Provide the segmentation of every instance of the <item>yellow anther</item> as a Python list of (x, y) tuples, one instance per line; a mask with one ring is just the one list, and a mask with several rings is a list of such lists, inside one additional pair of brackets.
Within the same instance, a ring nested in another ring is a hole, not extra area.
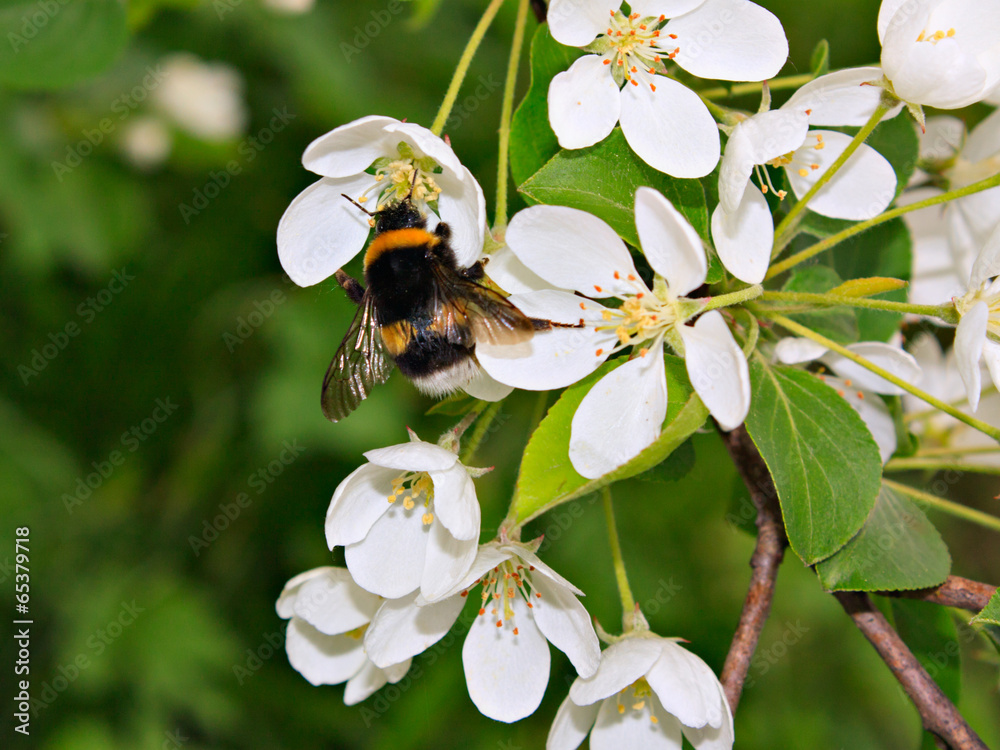
[(421, 518), (423, 525), (429, 525), (433, 522), (434, 518), (434, 514), (429, 512), (424, 514), (423, 514)]

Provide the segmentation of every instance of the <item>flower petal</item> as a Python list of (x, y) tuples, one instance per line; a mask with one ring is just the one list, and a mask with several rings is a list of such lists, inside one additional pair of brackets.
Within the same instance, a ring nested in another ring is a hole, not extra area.
[(988, 338), (984, 345), (982, 356), (987, 367), (995, 387), (1000, 391), (1000, 345)]
[[(896, 187), (896, 177), (893, 168), (883, 156), (866, 144), (862, 144), (833, 177), (809, 202), (809, 209), (826, 217), (859, 220), (872, 218), (882, 212), (894, 199)], [(794, 164), (807, 164), (811, 166), (785, 167), (792, 190), (798, 198), (804, 195), (827, 170), (845, 149), (852, 139), (847, 134), (831, 131), (812, 131), (805, 145), (795, 153)], [(823, 148), (817, 148), (817, 136), (822, 136)]]
[(703, 284), (707, 273), (707, 259), (701, 239), (686, 218), (658, 190), (640, 186), (635, 195), (635, 221), (643, 252), (653, 269), (666, 279), (672, 292), (679, 296), (686, 295)]
[(495, 379), (518, 388), (530, 390), (548, 390), (567, 386), (588, 375), (600, 366), (618, 343), (617, 337), (612, 330), (608, 330), (601, 318), (601, 312), (606, 309), (600, 304), (565, 292), (553, 291), (542, 291), (510, 296), (509, 300), (528, 316), (573, 324), (583, 318), (586, 324), (584, 328), (556, 328), (546, 331), (537, 331), (528, 342), (508, 346), (477, 344), (476, 354), (481, 366)]
[(702, 315), (693, 326), (678, 326), (685, 348), (685, 365), (693, 387), (712, 415), (724, 430), (733, 430), (742, 423), (749, 409), (750, 401), (750, 381), (747, 360), (718, 310), (712, 310)]
[(352, 706), (364, 700), (385, 685), (387, 681), (387, 676), (385, 672), (366, 659), (365, 663), (361, 670), (348, 681), (344, 693), (344, 705)]
[(355, 583), (345, 568), (330, 568), (325, 574), (313, 578), (303, 584), (294, 601), (294, 614), (326, 635), (335, 635), (348, 632), (368, 623), (381, 603), (379, 597), (363, 589)]
[(725, 713), (721, 726), (714, 728), (707, 726), (699, 729), (686, 727), (682, 727), (683, 734), (696, 750), (731, 750), (734, 742), (734, 735), (733, 720), (731, 710), (720, 685), (718, 689), (720, 694)]
[(598, 4), (591, 0), (550, 0), (546, 17), (553, 39), (564, 45), (578, 47), (586, 46), (605, 30), (609, 16), (608, 11), (616, 11), (620, 8), (621, 0), (610, 0)]
[(503, 290), (510, 294), (516, 294), (547, 289), (552, 289), (554, 285), (544, 280), (528, 268), (513, 252), (509, 246), (505, 245), (490, 255), (486, 270), (488, 277)]
[(634, 0), (629, 4), (632, 12), (645, 16), (658, 16), (663, 15), (670, 18), (684, 14), (694, 10), (704, 4), (706, 0)]
[(853, 382), (849, 384), (840, 378), (823, 375), (822, 380), (844, 398), (859, 415), (865, 423), (870, 433), (878, 446), (883, 465), (887, 462), (895, 452), (898, 445), (895, 423), (884, 402), (873, 393), (860, 390)]
[[(480, 545), (477, 551), (476, 556), (469, 570), (462, 579), (455, 584), (442, 598), (456, 596), (465, 592), (479, 582), (483, 575), (503, 562), (511, 558), (512, 554), (495, 541), (486, 544)], [(417, 606), (424, 606), (429, 604), (422, 594), (418, 594), (416, 601)]]
[(477, 498), (474, 483), (463, 464), (458, 463), (443, 471), (429, 471), (434, 487), (434, 512), (436, 517), (457, 540), (478, 540), (480, 529), (480, 508)]
[[(809, 123), (814, 126), (863, 126), (870, 118), (880, 103), (883, 89), (873, 83), (881, 80), (884, 74), (880, 67), (871, 66), (845, 69), (816, 78), (798, 89), (782, 107), (783, 110), (809, 111)], [(889, 119), (899, 114), (903, 105), (899, 103), (882, 118)]]
[(786, 364), (796, 364), (816, 360), (825, 354), (829, 350), (825, 346), (806, 338), (789, 337), (781, 339), (775, 347), (774, 353), (776, 361)]
[(478, 399), (490, 402), (500, 401), (507, 396), (514, 390), (512, 386), (501, 383), (493, 378), (484, 370), (480, 368), (477, 374), (461, 388), (468, 394)]
[(551, 80), (547, 96), (549, 121), (561, 147), (569, 149), (577, 149), (590, 146), (603, 140), (611, 133), (618, 121), (621, 107), (620, 91), (603, 59), (596, 55), (585, 55), (574, 62), (568, 70), (558, 74)]
[(596, 719), (600, 704), (596, 703), (586, 706), (577, 706), (568, 696), (561, 704), (553, 721), (545, 746), (546, 750), (575, 750), (585, 739)]
[(279, 260), (286, 274), (299, 286), (310, 286), (325, 280), (361, 251), (370, 231), (367, 217), (341, 195), (357, 196), (375, 182), (371, 175), (362, 174), (342, 179), (324, 178), (307, 188), (295, 198), (285, 211), (278, 225), (277, 240)]
[(555, 584), (544, 576), (533, 576), (532, 581), (537, 593), (542, 595), (533, 600), (533, 612), (538, 628), (549, 642), (568, 656), (574, 667), (581, 676), (592, 676), (600, 664), (600, 646), (589, 614), (573, 593)]
[(453, 587), (464, 579), (476, 557), (478, 545), (478, 530), (475, 538), (467, 540), (458, 540), (450, 534), (441, 522), (437, 520), (430, 525), (430, 537), (428, 541), (421, 582), (420, 593), (426, 602), (436, 602), (450, 593)]
[(720, 202), (713, 212), (711, 221), (712, 237), (720, 260), (727, 270), (740, 280), (752, 284), (757, 284), (763, 281), (770, 263), (774, 229), (772, 215), (766, 200), (756, 185), (749, 184), (736, 211), (729, 214)]
[(326, 177), (341, 178), (357, 175), (367, 169), (378, 158), (394, 153), (399, 139), (386, 135), (386, 128), (399, 122), (395, 118), (373, 115), (364, 117), (341, 126), (312, 141), (304, 152), (302, 162), (306, 169)]
[(637, 272), (627, 248), (614, 230), (602, 220), (584, 211), (562, 206), (533, 206), (517, 213), (511, 221), (506, 233), (507, 244), (519, 259), (532, 271), (543, 279), (563, 289), (572, 289), (590, 297), (604, 297), (634, 294), (636, 288), (628, 282), (628, 276), (638, 277)]
[(651, 167), (672, 176), (682, 178), (696, 178), (706, 176), (715, 168), (720, 156), (720, 141), (717, 126), (713, 117), (698, 95), (681, 84), (663, 76), (656, 76), (656, 92), (643, 85), (626, 85), (622, 92), (620, 120), (623, 133), (632, 150)]
[(294, 617), (289, 623), (286, 633), (285, 645), (290, 665), (313, 685), (337, 684), (344, 682), (359, 672), (367, 661), (360, 639), (342, 635), (324, 635), (307, 623)]
[(613, 695), (645, 675), (660, 656), (662, 649), (661, 638), (630, 637), (614, 643), (604, 650), (597, 672), (591, 677), (577, 679), (570, 688), (570, 698), (578, 705), (588, 705)]
[(720, 202), (719, 206), (731, 213), (736, 211), (752, 176), (755, 163), (755, 147), (743, 125), (750, 121), (745, 121), (736, 126), (728, 140), (720, 164), (718, 189)]
[[(894, 375), (912, 384), (917, 383), (921, 375), (920, 366), (912, 355), (898, 347), (880, 342), (859, 342), (846, 347), (853, 353), (865, 358)], [(904, 390), (849, 359), (834, 352), (829, 352), (822, 357), (824, 362), (841, 377), (849, 380), (852, 386), (877, 393), (888, 395), (904, 395)]]
[(808, 133), (809, 117), (803, 110), (784, 108), (777, 110), (762, 112), (744, 121), (737, 126), (749, 139), (753, 147), (753, 163), (762, 164), (796, 150), (801, 147)]
[(965, 386), (971, 412), (977, 411), (981, 389), (981, 378), (980, 361), (987, 338), (986, 338), (989, 310), (986, 302), (980, 300), (969, 311), (962, 315), (957, 327), (954, 345), (956, 364)]
[(572, 593), (577, 596), (584, 596), (583, 592), (544, 562), (523, 543), (515, 542), (499, 545), (499, 549), (507, 553), (512, 557), (518, 557), (525, 564), (534, 569), (534, 573), (539, 574), (547, 578), (555, 585)]
[(454, 466), (458, 460), (456, 454), (442, 447), (423, 441), (410, 442), (368, 451), (363, 454), (372, 464), (397, 470), (418, 472), (423, 471), (444, 471)]
[(372, 526), (388, 509), (387, 499), (393, 492), (392, 481), (399, 475), (399, 471), (378, 466), (369, 463), (358, 468), (339, 484), (334, 494), (326, 516), (325, 529), (328, 547), (344, 546), (361, 541), (368, 533)]
[(588, 479), (596, 479), (626, 463), (655, 441), (659, 435), (666, 414), (667, 392), (662, 347), (659, 343), (643, 357), (637, 357), (607, 374), (594, 384), (580, 404), (572, 420), (569, 448), (569, 456), (575, 470)]
[(276, 603), (276, 611), (279, 617), (286, 619), (290, 618), (295, 614), (294, 609), (295, 600), (303, 584), (315, 577), (327, 575), (330, 571), (343, 570), (332, 566), (323, 566), (306, 571), (295, 576), (286, 583)]
[(773, 14), (755, 3), (744, 0), (707, 0), (694, 11), (671, 19), (661, 32), (661, 46), (668, 52), (678, 49), (672, 60), (681, 67), (698, 78), (737, 81), (759, 81), (774, 77), (780, 71), (788, 56), (788, 42), (780, 22)]
[(356, 582), (366, 590), (389, 599), (405, 596), (420, 585), (430, 530), (421, 523), (419, 507), (408, 511), (402, 507), (402, 501), (396, 501), (372, 527), (367, 536), (360, 542), (349, 545), (345, 548), (345, 558), (347, 566)]
[(438, 198), (437, 205), (441, 220), (449, 225), (452, 231), (450, 245), (453, 249), (457, 265), (461, 268), (466, 268), (475, 263), (482, 253), (486, 228), (486, 206), (482, 189), (470, 171), (462, 166), (456, 174), (445, 172), (435, 175), (435, 180), (442, 191)]
[(970, 289), (977, 289), (987, 280), (1000, 274), (1000, 223), (991, 234), (978, 256), (973, 267), (970, 280)]
[(427, 128), (415, 123), (409, 122), (394, 121), (386, 125), (385, 129), (394, 151), (399, 141), (404, 141), (412, 147), (417, 158), (429, 157), (442, 167), (445, 172), (456, 174), (462, 171), (461, 163), (451, 146), (442, 138)]
[(674, 642), (664, 639), (660, 656), (646, 675), (646, 679), (667, 712), (674, 715), (686, 726), (697, 728), (706, 726), (718, 727), (722, 724), (724, 713), (721, 696), (718, 689), (719, 681), (714, 673), (702, 659)]
[(404, 661), (426, 650), (446, 635), (457, 619), (466, 599), (457, 595), (422, 607), (414, 603), (416, 592), (400, 599), (386, 601), (377, 612), (365, 633), (364, 648), (372, 662), (384, 668)]
[[(655, 694), (644, 699), (635, 695), (634, 691), (627, 691), (622, 698), (624, 711), (620, 711), (618, 702), (609, 698), (602, 703), (590, 737), (590, 750), (621, 750), (625, 748), (641, 748), (645, 750), (682, 750), (682, 735), (680, 723), (659, 706)], [(634, 705), (642, 705), (641, 709), (635, 709)]]
[(486, 615), (477, 616), (466, 637), (462, 653), (464, 669), (470, 697), (481, 713), (490, 718), (508, 723), (520, 720), (534, 712), (541, 702), (548, 681), (551, 659), (547, 642), (535, 623), (534, 615), (519, 595), (509, 600), (514, 613), (513, 618), (498, 620)]

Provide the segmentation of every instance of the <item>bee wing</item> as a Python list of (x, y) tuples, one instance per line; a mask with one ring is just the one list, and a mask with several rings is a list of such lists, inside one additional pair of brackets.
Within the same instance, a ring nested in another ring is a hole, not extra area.
[(489, 288), (455, 274), (448, 269), (440, 266), (435, 268), (437, 277), (437, 297), (435, 307), (435, 323), (440, 332), (451, 342), (471, 346), (477, 341), (485, 343), (504, 345), (518, 343), (531, 337), (536, 327), (532, 320), (500, 294)]
[(334, 423), (346, 417), (366, 398), (374, 385), (385, 383), (395, 364), (386, 354), (381, 334), (375, 321), (372, 297), (366, 294), (324, 377), (321, 402), (324, 415)]

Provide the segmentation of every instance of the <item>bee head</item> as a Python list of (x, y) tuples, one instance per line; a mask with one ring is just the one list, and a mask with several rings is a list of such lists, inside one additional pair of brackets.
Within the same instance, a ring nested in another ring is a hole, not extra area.
[(410, 228), (418, 228), (422, 229), (426, 227), (426, 220), (422, 213), (418, 210), (409, 197), (397, 203), (389, 205), (376, 213), (375, 218), (376, 222), (375, 226), (376, 234), (380, 234), (387, 231)]

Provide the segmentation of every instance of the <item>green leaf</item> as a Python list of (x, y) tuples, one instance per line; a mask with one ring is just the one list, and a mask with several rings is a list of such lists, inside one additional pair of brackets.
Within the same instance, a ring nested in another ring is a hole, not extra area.
[(816, 46), (813, 51), (810, 58), (810, 70), (816, 78), (829, 72), (829, 44), (826, 39), (822, 39)]
[(846, 544), (861, 527), (870, 512), (879, 488), (882, 467), (878, 448), (866, 426), (850, 405), (816, 377), (801, 369), (772, 366), (756, 355), (750, 369), (753, 396), (746, 424), (749, 433), (767, 465), (776, 487), (791, 548), (809, 565), (831, 555)]
[(686, 476), (694, 466), (695, 460), (695, 452), (692, 440), (688, 439), (679, 446), (663, 461), (647, 471), (637, 476), (640, 480), (658, 483), (667, 483), (674, 482)]
[(891, 608), (894, 627), (918, 660), (951, 701), (957, 704), (961, 693), (961, 649), (956, 622), (947, 609), (933, 603), (906, 599), (891, 599)]
[(683, 180), (670, 177), (652, 168), (631, 151), (619, 127), (615, 128), (611, 135), (599, 144), (585, 149), (560, 151), (548, 163), (519, 186), (519, 192), (537, 203), (571, 206), (587, 211), (604, 220), (625, 240), (635, 246), (639, 246), (633, 211), (635, 193), (638, 187), (648, 186), (658, 190), (684, 215), (705, 242), (709, 242), (709, 222), (704, 190), (699, 180)]
[(583, 52), (577, 48), (561, 45), (552, 38), (547, 24), (542, 24), (536, 31), (532, 39), (530, 57), (531, 75), (530, 88), (512, 117), (509, 156), (511, 173), (516, 184), (520, 184), (538, 170), (559, 151), (558, 141), (549, 124), (547, 104), (547, 95), (549, 84), (555, 75), (567, 69)]
[[(859, 336), (857, 319), (854, 309), (847, 307), (820, 309), (814, 312), (791, 314), (789, 317), (839, 343), (846, 344), (857, 342)], [(785, 291), (816, 293), (825, 293), (842, 283), (840, 277), (832, 268), (822, 265), (815, 265), (804, 268), (795, 269), (782, 289)]]
[[(890, 277), (907, 281), (911, 278), (912, 258), (912, 242), (903, 220), (898, 218), (879, 225), (851, 238), (837, 247), (832, 253), (833, 266), (843, 279), (854, 279), (880, 276)], [(856, 311), (860, 341), (887, 341), (899, 328), (903, 314), (879, 310), (861, 309)], [(907, 290), (903, 288), (874, 296), (873, 299), (907, 301)]]
[(938, 585), (949, 575), (951, 564), (950, 555), (938, 532), (918, 506), (890, 489), (883, 487), (874, 506), (861, 531), (842, 549), (815, 568), (824, 587), (830, 590), (878, 591), (887, 590), (910, 590)]
[(657, 440), (632, 460), (610, 473), (593, 480), (582, 477), (572, 466), (568, 453), (572, 418), (584, 397), (599, 379), (628, 360), (621, 358), (606, 363), (591, 375), (566, 389), (560, 398), (550, 409), (531, 437), (525, 450), (512, 504), (518, 523), (523, 523), (562, 503), (591, 493), (607, 485), (648, 471), (662, 462), (705, 422), (709, 413), (689, 385), (683, 359), (666, 355), (666, 376), (668, 391), (668, 405), (664, 428)]
[(0, 9), (0, 82), (13, 87), (33, 89), (48, 89), (64, 87), (92, 77), (109, 67), (124, 49), (127, 39), (125, 4), (117, 0), (52, 0), (48, 3), (41, 3), (36, 0), (3, 0)]
[(976, 624), (1000, 626), (1000, 589), (991, 597), (985, 608), (977, 614), (970, 622)]

